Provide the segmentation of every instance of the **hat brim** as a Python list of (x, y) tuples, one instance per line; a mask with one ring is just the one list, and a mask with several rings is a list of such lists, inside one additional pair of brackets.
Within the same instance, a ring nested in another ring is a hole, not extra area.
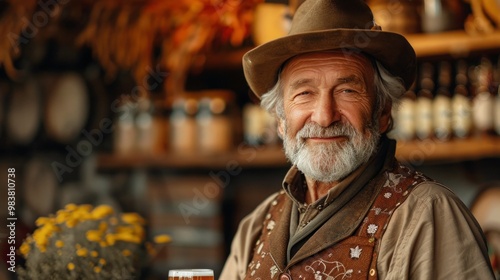
[(395, 33), (375, 30), (357, 29), (333, 29), (307, 33), (295, 34), (276, 39), (259, 46), (247, 52), (243, 57), (243, 68), (245, 77), (253, 93), (259, 98), (273, 87), (277, 81), (279, 70), (286, 61), (296, 55), (313, 52), (336, 50), (342, 50), (346, 56), (355, 52), (368, 54), (384, 65), (390, 73), (402, 79), (406, 88), (410, 88), (416, 77), (416, 56), (413, 48), (403, 35)]

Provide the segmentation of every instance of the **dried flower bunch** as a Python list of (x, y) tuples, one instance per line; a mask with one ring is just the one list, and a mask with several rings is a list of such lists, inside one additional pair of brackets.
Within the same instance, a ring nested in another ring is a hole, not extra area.
[(245, 39), (250, 36), (254, 9), (262, 0), (179, 0), (172, 1), (156, 0), (137, 1), (122, 0), (114, 0), (93, 4), (89, 20), (77, 39), (78, 44), (90, 46), (95, 56), (111, 78), (120, 69), (130, 69), (135, 81), (140, 84), (149, 74), (148, 69), (155, 69), (159, 67), (169, 73), (164, 82), (165, 92), (169, 95), (182, 94), (190, 67), (201, 69), (210, 52), (225, 46), (237, 47), (242, 45)]
[[(136, 213), (126, 213), (116, 214), (110, 206), (104, 205), (97, 206), (69, 204), (53, 216), (38, 218), (36, 222), (37, 228), (32, 235), (28, 236), (20, 248), (21, 253), (27, 261), (25, 267), (20, 269), (18, 275), (20, 279), (134, 279), (139, 278), (140, 270), (148, 253), (153, 254), (154, 249), (150, 243), (146, 242), (144, 225), (146, 221)], [(169, 236), (162, 235), (155, 237), (155, 243), (166, 243), (170, 241)]]
[[(131, 71), (137, 83), (142, 84), (149, 74), (148, 70), (160, 68), (170, 72), (174, 83), (181, 87), (189, 68), (203, 65), (204, 56), (209, 54), (212, 50), (227, 46), (236, 47), (241, 46), (250, 35), (254, 9), (262, 0), (147, 0), (67, 1), (48, 10), (36, 0), (8, 0), (3, 15), (13, 15), (0, 17), (0, 29), (9, 34), (9, 40), (5, 40), (0, 45), (0, 66), (4, 66), (9, 77), (17, 78), (16, 71), (12, 60), (20, 56), (20, 47), (28, 41), (23, 34), (29, 23), (26, 19), (31, 19), (42, 15), (50, 17), (50, 24), (64, 26), (60, 19), (76, 16), (73, 20), (79, 24), (73, 32), (76, 36), (76, 44), (90, 47), (94, 55), (106, 71), (109, 77), (113, 77), (121, 69), (127, 69)], [(49, 33), (54, 29), (41, 26), (36, 30), (48, 36), (58, 36), (57, 32)], [(200, 58), (195, 59), (199, 54)]]

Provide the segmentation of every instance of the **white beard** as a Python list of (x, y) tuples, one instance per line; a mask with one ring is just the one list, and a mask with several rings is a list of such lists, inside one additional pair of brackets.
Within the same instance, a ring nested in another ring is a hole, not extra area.
[[(295, 139), (287, 135), (287, 126), (285, 121), (283, 144), (286, 156), (298, 169), (311, 179), (322, 182), (331, 182), (338, 181), (344, 178), (365, 162), (375, 153), (380, 136), (378, 129), (378, 124), (370, 126), (367, 137), (357, 132), (351, 125), (347, 124), (337, 123), (326, 128), (320, 126), (312, 122), (307, 123), (296, 135)], [(304, 139), (310, 137), (333, 137), (335, 136), (347, 136), (348, 140), (341, 143), (336, 142), (328, 143), (320, 143), (312, 145), (308, 145)]]

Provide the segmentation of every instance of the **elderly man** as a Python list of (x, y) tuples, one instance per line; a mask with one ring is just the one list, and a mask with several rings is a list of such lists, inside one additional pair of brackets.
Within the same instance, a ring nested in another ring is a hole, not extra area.
[(296, 12), (289, 35), (264, 44), (248, 52), (243, 59), (245, 75), (252, 90), (261, 100), (261, 105), (276, 115), (286, 155), (293, 164), (283, 181), (283, 191), (269, 197), (242, 221), (234, 238), (230, 255), (221, 274), (220, 280), (252, 279), (494, 279), (480, 227), (466, 207), (454, 194), (442, 185), (398, 162), (394, 157), (396, 142), (385, 137), (391, 126), (391, 109), (415, 80), (416, 58), (413, 49), (403, 36), (389, 32), (384, 32), (375, 24), (371, 11), (362, 0), (306, 0)]

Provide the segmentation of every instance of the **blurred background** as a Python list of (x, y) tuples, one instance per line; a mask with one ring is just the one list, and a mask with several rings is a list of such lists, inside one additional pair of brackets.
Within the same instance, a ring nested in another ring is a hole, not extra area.
[[(287, 33), (293, 13), (301, 1), (225, 0), (114, 0), (110, 1), (66, 0), (0, 1), (0, 178), (1, 220), (7, 219), (7, 170), (15, 167), (16, 232), (17, 244), (36, 228), (35, 219), (55, 212), (69, 203), (112, 206), (118, 212), (136, 212), (147, 218), (147, 235), (168, 234), (172, 239), (164, 253), (156, 256), (148, 267), (150, 279), (163, 279), (170, 268), (211, 268), (220, 273), (238, 222), (268, 195), (280, 189), (282, 179), (289, 166), (283, 154), (273, 119), (259, 108), (246, 84), (241, 67), (241, 57), (249, 49)], [(404, 34), (415, 48), (419, 61), (418, 77), (412, 89), (408, 91), (398, 111), (394, 113), (395, 124), (390, 136), (398, 140), (397, 157), (451, 188), (470, 206), (483, 188), (499, 185), (500, 175), (500, 0), (436, 0), (416, 1), (372, 0), (367, 2), (373, 10), (376, 22), (385, 30)], [(0, 228), (2, 258), (7, 252), (7, 229)]]

